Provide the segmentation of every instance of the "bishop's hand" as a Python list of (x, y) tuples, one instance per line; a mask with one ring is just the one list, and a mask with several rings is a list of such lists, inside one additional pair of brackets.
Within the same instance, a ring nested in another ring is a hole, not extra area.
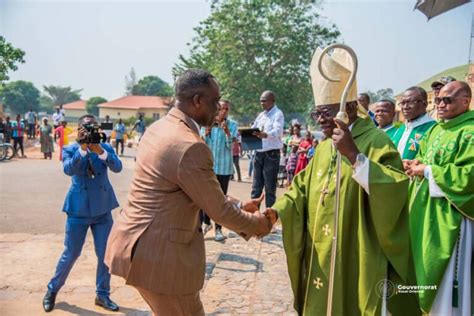
[(252, 215), (257, 218), (257, 225), (254, 232), (255, 235), (260, 238), (270, 233), (273, 226), (269, 219), (266, 216), (259, 212), (256, 212)]
[(334, 128), (332, 137), (333, 143), (337, 150), (344, 156), (348, 158), (352, 165), (354, 165), (356, 161), (357, 155), (360, 153), (353, 139), (350, 131), (348, 127), (345, 123), (335, 117), (334, 119), (335, 124), (336, 122), (337, 128)]
[(273, 225), (277, 222), (278, 218), (278, 214), (276, 210), (271, 208), (267, 208), (263, 214), (269, 219), (272, 225)]

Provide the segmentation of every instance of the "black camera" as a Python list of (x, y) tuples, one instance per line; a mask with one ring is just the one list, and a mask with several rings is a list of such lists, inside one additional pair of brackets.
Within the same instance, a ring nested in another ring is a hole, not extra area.
[(100, 130), (100, 125), (95, 122), (93, 123), (83, 124), (81, 125), (86, 131), (83, 138), (78, 141), (79, 144), (98, 144), (102, 142), (106, 142), (107, 137), (106, 137), (105, 133), (101, 133)]

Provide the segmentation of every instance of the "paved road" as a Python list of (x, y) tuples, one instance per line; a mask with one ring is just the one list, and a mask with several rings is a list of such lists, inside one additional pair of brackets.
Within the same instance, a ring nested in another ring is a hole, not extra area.
[[(46, 161), (41, 159), (37, 149), (28, 150), (28, 159), (19, 159), (0, 164), (0, 307), (0, 315), (43, 315), (41, 300), (63, 246), (65, 215), (60, 211), (70, 180), (62, 171), (61, 165), (58, 160)], [(292, 298), (281, 239), (280, 227), (277, 233), (266, 237), (262, 241), (254, 240), (246, 242), (232, 232), (224, 231), (230, 237), (223, 243), (214, 242), (212, 231), (206, 237), (206, 255), (207, 261), (206, 282), (201, 294), (207, 314), (282, 315), (295, 315), (292, 311)], [(57, 308), (49, 315), (150, 315), (147, 306), (135, 290), (127, 285), (119, 278), (112, 277), (112, 297), (121, 307), (120, 313), (108, 313), (93, 305), (96, 261), (90, 234), (82, 253), (58, 297)], [(128, 148), (123, 159), (124, 169), (121, 174), (111, 174), (111, 180), (121, 205), (125, 201), (134, 166), (134, 150)], [(230, 194), (242, 199), (249, 198), (250, 182), (231, 182)], [(247, 161), (243, 160), (242, 170), (246, 174)]]

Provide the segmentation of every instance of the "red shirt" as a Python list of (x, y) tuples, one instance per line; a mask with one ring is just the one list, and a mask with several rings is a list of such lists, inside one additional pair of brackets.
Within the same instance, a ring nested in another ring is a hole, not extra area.
[(239, 156), (240, 154), (240, 143), (236, 141), (234, 141), (232, 145), (232, 152), (233, 156)]

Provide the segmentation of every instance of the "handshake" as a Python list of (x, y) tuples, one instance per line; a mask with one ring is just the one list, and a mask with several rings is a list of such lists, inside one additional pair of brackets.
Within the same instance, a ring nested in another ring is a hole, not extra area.
[(245, 211), (253, 214), (257, 219), (258, 223), (255, 231), (255, 235), (259, 238), (261, 238), (270, 233), (274, 224), (275, 224), (278, 219), (277, 214), (275, 210), (271, 208), (267, 208), (263, 214), (259, 212), (260, 205), (264, 197), (264, 193), (258, 198), (252, 199), (248, 201), (242, 203), (241, 208)]

